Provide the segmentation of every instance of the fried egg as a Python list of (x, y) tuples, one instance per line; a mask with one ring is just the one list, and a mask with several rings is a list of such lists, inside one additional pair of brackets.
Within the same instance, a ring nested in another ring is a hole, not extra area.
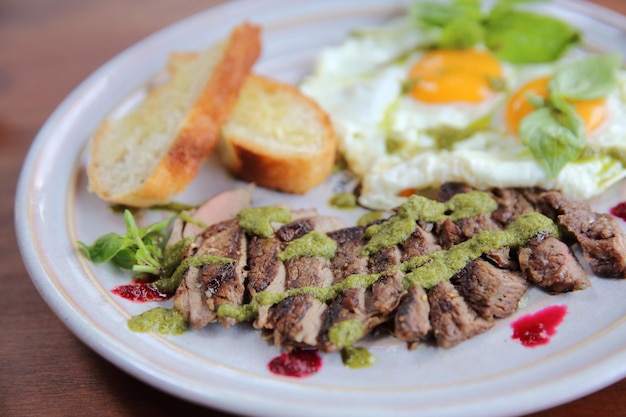
[(587, 135), (587, 148), (582, 158), (565, 165), (556, 178), (549, 178), (518, 136), (519, 122), (534, 109), (527, 98), (529, 93), (546, 98), (549, 78), (562, 64), (587, 54), (581, 50), (573, 50), (558, 61), (549, 64), (513, 65), (498, 60), (488, 50), (478, 47), (462, 50), (441, 50), (425, 48), (431, 43), (433, 35), (407, 18), (400, 18), (375, 30), (369, 29), (349, 38), (341, 45), (327, 49), (319, 56), (315, 72), (302, 83), (301, 89), (320, 103), (330, 115), (339, 137), (339, 149), (351, 170), (362, 179), (360, 203), (374, 209), (388, 209), (403, 203), (409, 193), (451, 181), (463, 181), (477, 188), (534, 186), (560, 190), (576, 198), (588, 199), (600, 193), (626, 175), (622, 160), (626, 164), (626, 75), (619, 73), (619, 87), (604, 98), (571, 102), (584, 122)]

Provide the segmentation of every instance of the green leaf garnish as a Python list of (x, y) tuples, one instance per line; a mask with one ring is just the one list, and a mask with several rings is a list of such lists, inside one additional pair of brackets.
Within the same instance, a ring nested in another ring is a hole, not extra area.
[(428, 0), (417, 0), (412, 5), (409, 15), (423, 24), (441, 28), (441, 33), (436, 46), (442, 48), (465, 49), (482, 42), (500, 59), (515, 63), (531, 63), (550, 62), (560, 57), (569, 46), (579, 40), (579, 32), (565, 22), (552, 17), (515, 9), (518, 5), (542, 0), (501, 0), (494, 5), (489, 13), (482, 14), (480, 1), (464, 0), (455, 0), (447, 2)]
[(512, 10), (507, 12), (502, 12), (488, 19), (486, 25), (485, 44), (495, 55), (501, 59), (514, 63), (534, 63), (551, 62), (559, 58), (568, 47), (579, 39), (578, 32), (566, 23), (550, 17), (523, 11)]
[(163, 256), (161, 246), (164, 240), (163, 230), (169, 225), (171, 218), (139, 229), (130, 210), (124, 210), (124, 219), (127, 232), (123, 235), (112, 233), (101, 236), (90, 246), (82, 242), (78, 242), (87, 258), (92, 262), (97, 264), (111, 261), (121, 268), (149, 274), (158, 275), (161, 269), (161, 262)]
[(481, 16), (481, 4), (479, 0), (454, 0), (449, 2), (433, 1), (416, 1), (411, 5), (410, 13), (415, 19), (429, 24), (442, 27), (459, 18), (476, 20), (480, 20)]
[(538, 163), (542, 166), (549, 178), (555, 178), (565, 165), (569, 162), (578, 158), (585, 147), (585, 139), (577, 136), (572, 131), (562, 124), (557, 119), (552, 113), (551, 109), (544, 107), (534, 111), (525, 117), (520, 123), (519, 131), (524, 143), (529, 149)]
[(555, 178), (566, 164), (581, 157), (586, 145), (585, 123), (576, 112), (575, 107), (566, 99), (592, 99), (604, 97), (618, 85), (616, 76), (621, 60), (619, 56), (611, 54), (587, 57), (571, 63), (557, 70), (548, 84), (549, 96), (547, 100), (535, 95), (528, 94), (528, 99), (536, 110), (528, 115), (520, 122), (519, 133), (524, 144), (528, 147), (536, 161), (542, 166), (549, 178)]
[(466, 49), (482, 41), (484, 37), (484, 27), (478, 20), (466, 17), (461, 17), (451, 21), (442, 28), (442, 30), (439, 41), (439, 47), (443, 48), (458, 49)]
[(579, 60), (574, 63), (558, 69), (552, 77), (549, 84), (549, 90), (554, 93), (557, 93), (563, 97), (576, 100), (587, 100), (600, 98), (605, 96), (616, 87), (617, 79), (617, 70), (619, 69), (622, 59), (618, 54), (606, 54), (604, 55), (591, 56)]

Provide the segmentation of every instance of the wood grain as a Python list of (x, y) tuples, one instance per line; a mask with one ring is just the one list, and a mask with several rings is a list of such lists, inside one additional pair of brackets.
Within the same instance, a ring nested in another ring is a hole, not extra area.
[[(21, 260), (15, 239), (13, 206), (16, 185), (22, 162), (32, 141), (46, 119), (65, 96), (93, 71), (124, 49), (164, 26), (224, 1), (210, 0), (1, 0), (0, 5), (0, 266), (0, 310), (2, 314), (2, 337), (0, 341), (0, 416), (143, 416), (157, 417), (174, 415), (226, 417), (230, 414), (198, 406), (160, 392), (126, 374), (93, 352), (73, 335), (42, 300), (27, 274)], [(569, 417), (626, 415), (626, 379), (598, 392), (564, 405), (531, 415), (535, 417)], [(618, 0), (597, 0), (600, 4), (626, 14), (626, 2)]]

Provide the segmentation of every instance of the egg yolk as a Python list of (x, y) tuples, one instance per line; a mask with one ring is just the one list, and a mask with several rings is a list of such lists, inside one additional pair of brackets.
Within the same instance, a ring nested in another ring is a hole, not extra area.
[[(535, 109), (529, 101), (527, 97), (527, 93), (532, 93), (544, 98), (549, 97), (549, 91), (548, 86), (550, 77), (542, 77), (529, 82), (525, 85), (512, 96), (507, 105), (505, 117), (508, 129), (517, 134), (521, 120)], [(584, 120), (586, 133), (589, 133), (598, 127), (606, 120), (608, 111), (605, 98), (588, 100), (567, 100), (574, 105), (576, 113)]]
[(492, 81), (502, 78), (502, 72), (500, 64), (489, 52), (471, 49), (464, 50), (437, 50), (426, 53), (410, 70), (409, 78), (413, 83), (410, 92), (415, 99), (423, 102), (438, 104), (454, 102), (464, 102), (477, 103), (482, 101), (493, 94)]

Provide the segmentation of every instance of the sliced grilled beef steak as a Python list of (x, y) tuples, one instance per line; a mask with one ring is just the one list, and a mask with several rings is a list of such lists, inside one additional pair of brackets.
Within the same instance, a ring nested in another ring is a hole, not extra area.
[[(317, 346), (317, 336), (322, 325), (322, 315), (328, 306), (310, 294), (302, 294), (290, 297), (277, 305), (269, 309), (268, 320), (264, 323), (265, 329), (272, 330), (272, 337), (275, 343), (286, 347), (309, 346)], [(307, 287), (325, 287), (333, 284), (334, 278), (330, 260), (315, 256), (303, 256), (285, 262), (286, 277), (285, 290)], [(318, 216), (300, 221), (309, 221), (312, 230), (325, 233), (345, 226), (343, 222), (338, 218), (322, 216)], [(295, 238), (298, 234), (286, 233), (281, 236)], [(302, 228), (301, 223), (297, 228)], [(287, 224), (284, 228), (290, 228)], [(315, 334), (311, 333), (315, 328)]]
[(477, 312), (485, 319), (501, 318), (509, 316), (516, 311), (519, 302), (528, 289), (528, 283), (519, 271), (513, 271), (497, 267), (486, 260), (479, 258), (471, 262), (458, 274), (452, 280), (460, 294), (464, 297), (469, 306)]
[(475, 336), (489, 329), (494, 326), (495, 321), (491, 320), (487, 320), (479, 316), (465, 301), (454, 286), (448, 281), (442, 281), (427, 292), (430, 306), (430, 323), (438, 346), (445, 348), (451, 348), (457, 345), (463, 341)]
[[(413, 285), (406, 293), (400, 301), (394, 319), (394, 336), (400, 340), (408, 342), (410, 347), (415, 347), (418, 342), (425, 340), (431, 329), (429, 318), (430, 309), (425, 290), (418, 285)], [(402, 261), (407, 261), (414, 257), (428, 254), (441, 249), (434, 235), (423, 228), (418, 224), (415, 230), (407, 240), (401, 244), (403, 251)]]
[[(586, 289), (591, 283), (568, 243), (578, 242), (586, 261), (597, 275), (611, 277), (626, 277), (626, 236), (612, 216), (592, 212), (588, 205), (571, 199), (558, 192), (527, 188), (488, 190), (498, 205), (494, 212), (454, 221), (448, 219), (432, 223), (419, 220), (407, 240), (383, 248), (366, 257), (360, 251), (367, 242), (364, 226), (346, 227), (336, 218), (317, 215), (316, 210), (292, 210), (292, 220), (289, 224), (271, 223), (276, 236), (267, 238), (245, 234), (235, 218), (209, 226), (185, 250), (184, 256), (213, 255), (234, 261), (187, 268), (174, 299), (174, 304), (195, 329), (217, 320), (216, 310), (223, 303), (239, 306), (261, 292), (280, 293), (292, 289), (338, 285), (351, 275), (368, 275), (374, 282), (369, 288), (361, 287), (343, 289), (331, 300), (321, 301), (309, 292), (293, 294), (273, 306), (260, 306), (254, 326), (283, 348), (316, 347), (325, 352), (333, 352), (343, 348), (330, 340), (329, 331), (348, 319), (361, 325), (365, 335), (382, 325), (411, 348), (429, 339), (444, 348), (450, 348), (493, 327), (496, 319), (511, 316), (530, 285), (534, 284), (552, 293)], [(550, 217), (570, 233), (570, 242), (564, 242), (545, 232), (537, 234), (523, 248), (494, 250), (452, 269), (459, 272), (426, 290), (417, 284), (406, 288), (411, 259), (440, 250), (446, 250), (485, 231), (501, 231), (523, 214), (537, 210)], [(313, 231), (325, 233), (338, 244), (333, 257), (303, 256), (282, 262), (276, 257), (291, 242)], [(437, 201), (447, 201), (456, 194), (474, 191), (463, 183), (450, 183), (441, 187)], [(177, 221), (170, 237), (170, 242), (181, 241), (192, 229)], [(233, 319), (221, 318), (222, 325), (228, 327), (234, 323)]]
[(615, 219), (610, 214), (596, 213), (592, 211), (588, 204), (570, 198), (557, 191), (551, 191), (540, 194), (540, 199), (557, 214), (552, 218), (574, 235), (582, 251), (585, 261), (589, 263), (593, 272), (598, 276), (614, 278), (626, 278), (626, 237)]
[[(201, 266), (201, 272), (206, 290), (206, 302), (209, 308), (215, 313), (222, 302), (237, 306), (242, 304), (244, 297), (245, 281), (247, 273), (247, 240), (244, 232), (239, 225), (237, 220), (228, 220), (210, 227), (203, 232), (204, 239), (201, 249), (204, 253), (224, 258), (234, 259), (233, 263), (219, 264), (212, 264)], [(220, 318), (220, 322), (226, 327), (235, 324), (235, 320), (230, 318)]]
[(420, 285), (413, 285), (406, 293), (398, 305), (394, 319), (394, 336), (400, 340), (407, 342), (410, 348), (415, 347), (418, 342), (425, 340), (432, 328), (430, 322), (430, 306), (426, 292)]
[[(266, 238), (255, 236), (251, 236), (248, 247), (248, 267), (249, 265), (247, 290), (250, 298), (262, 291), (266, 291), (274, 293), (280, 293), (286, 290), (286, 270), (283, 262), (279, 260), (276, 256), (282, 249), (282, 242), (275, 238)], [(268, 306), (261, 306), (254, 324), (255, 328), (262, 329), (266, 324), (269, 308)]]
[(526, 247), (519, 250), (519, 260), (522, 273), (530, 281), (552, 293), (560, 293), (585, 289), (591, 285), (588, 276), (567, 244), (554, 237), (540, 234), (531, 239)]

